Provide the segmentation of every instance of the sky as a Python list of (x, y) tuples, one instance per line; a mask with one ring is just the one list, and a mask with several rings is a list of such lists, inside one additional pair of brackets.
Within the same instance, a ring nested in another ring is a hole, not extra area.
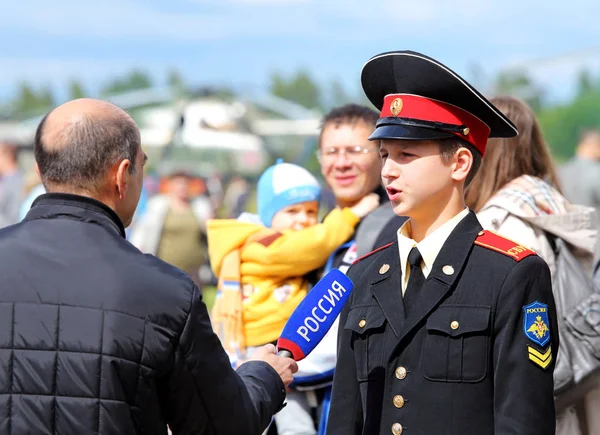
[(66, 98), (66, 85), (70, 79), (79, 79), (89, 91), (95, 92), (110, 79), (137, 68), (147, 71), (159, 85), (163, 84), (168, 70), (178, 69), (189, 83), (201, 85), (231, 86), (240, 91), (247, 89), (267, 89), (271, 73), (291, 74), (300, 69), (308, 70), (321, 84), (339, 79), (351, 92), (360, 92), (360, 69), (369, 58), (384, 51), (410, 49), (436, 58), (478, 86), (484, 86), (500, 71), (524, 69), (546, 89), (550, 98), (559, 100), (571, 94), (578, 70), (586, 68), (600, 77), (600, 3), (596, 0), (383, 0), (140, 0), (3, 0), (0, 5), (0, 101), (11, 97), (20, 81), (26, 80), (37, 86), (51, 85), (61, 99)]

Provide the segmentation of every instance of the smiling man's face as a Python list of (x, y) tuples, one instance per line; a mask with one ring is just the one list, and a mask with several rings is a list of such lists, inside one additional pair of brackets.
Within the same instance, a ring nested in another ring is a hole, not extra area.
[(335, 195), (336, 203), (342, 207), (349, 207), (354, 205), (366, 195), (374, 191), (380, 183), (381, 161), (379, 154), (379, 142), (367, 140), (374, 128), (361, 120), (353, 123), (326, 124), (321, 135), (320, 151), (321, 157), (321, 171), (323, 176)]

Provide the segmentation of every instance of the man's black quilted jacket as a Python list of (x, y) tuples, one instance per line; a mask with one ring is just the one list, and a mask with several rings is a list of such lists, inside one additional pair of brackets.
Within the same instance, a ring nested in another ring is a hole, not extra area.
[(37, 199), (24, 222), (0, 231), (0, 435), (23, 434), (167, 434), (167, 422), (175, 434), (260, 434), (285, 399), (284, 385), (275, 371), (264, 362), (249, 362), (235, 372), (212, 329), (205, 305), (201, 301), (198, 289), (184, 273), (151, 256), (142, 254), (125, 239), (122, 223), (111, 209), (92, 199), (62, 194), (47, 194)]

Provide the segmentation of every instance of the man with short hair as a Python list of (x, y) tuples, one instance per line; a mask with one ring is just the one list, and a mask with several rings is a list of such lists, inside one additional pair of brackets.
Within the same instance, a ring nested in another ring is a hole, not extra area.
[[(377, 240), (386, 240), (393, 236), (394, 231), (382, 230), (388, 224), (401, 224), (404, 220), (394, 214), (381, 183), (380, 177), (381, 163), (378, 153), (378, 143), (369, 141), (368, 138), (378, 119), (378, 113), (369, 108), (354, 104), (350, 104), (333, 109), (323, 118), (317, 153), (321, 166), (322, 174), (335, 197), (336, 205), (341, 207), (353, 205), (366, 195), (374, 191), (380, 196), (381, 206), (362, 221), (354, 238), (354, 246), (350, 251), (359, 256), (378, 246)], [(344, 272), (351, 262), (351, 256), (342, 261), (343, 255), (339, 252), (332, 266), (341, 267)]]
[(559, 343), (557, 321), (549, 268), (533, 251), (482, 228), (473, 212), (465, 206), (464, 188), (475, 176), (489, 137), (513, 137), (519, 133), (511, 121), (462, 78), (437, 60), (409, 50), (377, 54), (364, 65), (361, 78), (365, 94), (382, 112), (370, 139), (380, 142), (381, 176), (395, 213), (410, 218), (397, 230), (397, 240), (358, 259), (347, 272), (355, 286), (340, 316), (338, 355), (327, 435), (383, 434), (546, 435), (555, 433), (553, 373)]
[[(349, 248), (350, 252), (359, 255), (368, 252), (375, 247), (376, 236), (387, 238), (379, 233), (384, 225), (391, 220), (399, 224), (404, 221), (393, 213), (380, 179), (381, 161), (378, 154), (379, 143), (367, 140), (378, 119), (378, 113), (369, 108), (354, 104), (349, 104), (333, 109), (323, 118), (317, 153), (321, 167), (321, 172), (334, 195), (337, 206), (346, 207), (354, 205), (366, 195), (373, 192), (380, 196), (381, 204), (378, 210), (371, 213), (359, 226), (353, 240), (355, 246)], [(334, 258), (331, 265), (345, 272), (353, 260), (351, 256), (343, 259), (348, 250), (341, 250)]]
[(125, 239), (125, 227), (131, 223), (140, 195), (146, 157), (141, 147), (139, 130), (128, 114), (108, 102), (81, 98), (57, 107), (42, 120), (35, 135), (35, 159), (47, 193), (38, 198), (22, 223), (0, 231), (0, 323), (0, 433), (101, 434), (167, 434), (167, 424), (174, 434), (260, 434), (283, 404), (286, 384), (290, 383), (296, 366), (293, 360), (276, 356), (272, 345), (260, 349), (253, 359), (234, 371), (210, 324), (209, 317), (197, 287), (186, 274), (150, 255), (144, 255)]

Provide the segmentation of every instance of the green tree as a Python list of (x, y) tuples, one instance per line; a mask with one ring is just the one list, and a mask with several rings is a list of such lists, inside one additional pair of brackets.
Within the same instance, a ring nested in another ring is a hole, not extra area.
[(115, 79), (108, 83), (102, 90), (102, 95), (106, 96), (137, 90), (151, 88), (153, 83), (147, 73), (139, 70), (133, 70), (124, 77)]
[(19, 86), (14, 104), (16, 112), (20, 113), (24, 113), (32, 111), (36, 109), (39, 105), (38, 97), (35, 91), (31, 85), (23, 81)]
[(177, 91), (181, 91), (185, 89), (185, 83), (183, 78), (181, 74), (177, 70), (173, 69), (172, 69), (168, 71), (167, 76), (167, 82), (168, 86), (177, 90)]
[(11, 104), (15, 115), (22, 116), (33, 116), (44, 112), (52, 108), (54, 104), (54, 99), (50, 87), (46, 86), (39, 90), (34, 89), (28, 82), (23, 82), (19, 85), (15, 99)]
[(69, 89), (69, 99), (74, 100), (72, 99), (77, 99), (86, 97), (87, 95), (80, 82), (76, 80), (71, 80), (68, 87)]
[(572, 101), (566, 104), (546, 109), (541, 112), (538, 118), (545, 137), (549, 144), (555, 157), (560, 161), (564, 160), (573, 155), (579, 137), (583, 130), (590, 128), (600, 128), (600, 118), (597, 113), (600, 113), (600, 90), (596, 89), (581, 95), (576, 96)]
[(54, 97), (51, 90), (49, 86), (44, 86), (40, 91), (39, 98), (39, 102), (40, 108), (49, 108), (54, 106), (55, 102)]
[(588, 93), (593, 91), (595, 87), (594, 83), (590, 73), (588, 70), (583, 70), (578, 74), (577, 87), (577, 95), (582, 96)]
[(527, 74), (521, 71), (517, 71), (513, 72), (500, 72), (493, 83), (493, 93), (496, 95), (511, 95), (522, 99), (527, 102), (534, 111), (538, 112), (542, 109), (543, 103), (543, 91), (538, 85), (533, 82)]
[(298, 71), (295, 75), (287, 79), (283, 77), (278, 73), (271, 74), (270, 92), (277, 96), (293, 101), (309, 109), (321, 108), (321, 92), (318, 85), (306, 71)]
[(330, 93), (330, 108), (343, 105), (348, 103), (352, 101), (352, 99), (342, 84), (339, 80), (333, 80), (330, 85), (329, 89)]

